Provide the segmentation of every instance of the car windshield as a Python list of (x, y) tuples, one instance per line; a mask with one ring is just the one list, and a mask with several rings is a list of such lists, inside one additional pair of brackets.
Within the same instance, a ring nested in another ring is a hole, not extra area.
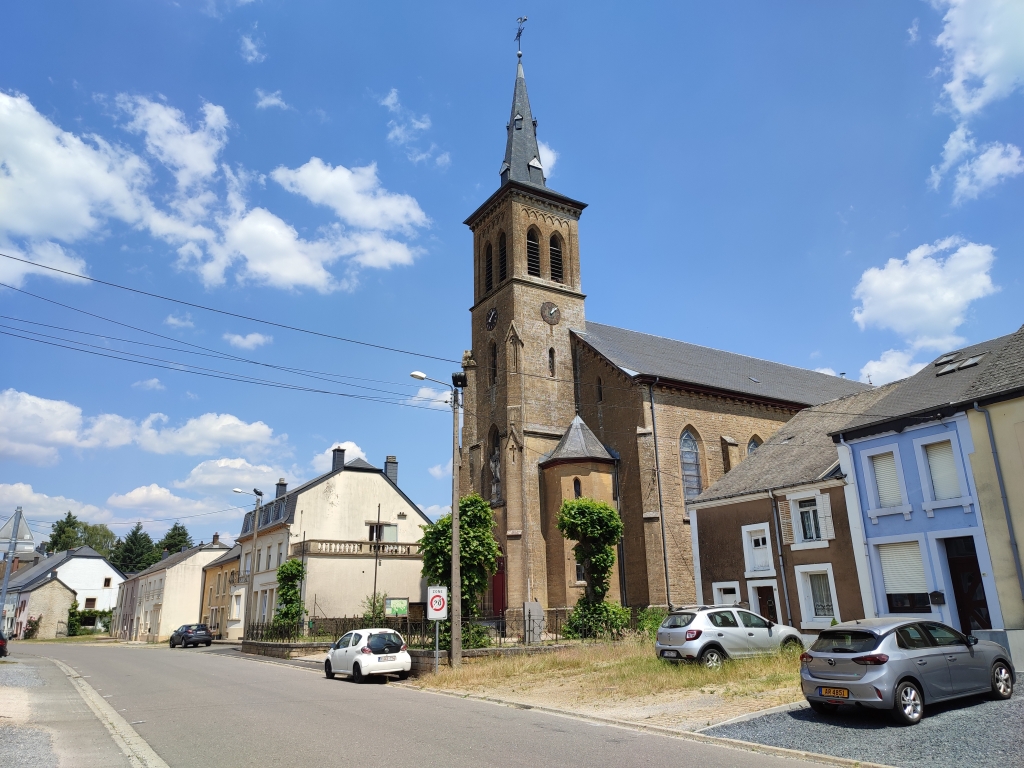
[(390, 632), (371, 635), (367, 644), (372, 653), (393, 653), (401, 650), (403, 643), (403, 639), (396, 633)]
[(680, 613), (667, 616), (661, 626), (664, 628), (678, 628), (685, 627), (692, 623), (696, 615), (693, 613)]
[(864, 653), (876, 649), (881, 639), (871, 632), (861, 631), (831, 630), (823, 630), (811, 647), (811, 651), (829, 653)]

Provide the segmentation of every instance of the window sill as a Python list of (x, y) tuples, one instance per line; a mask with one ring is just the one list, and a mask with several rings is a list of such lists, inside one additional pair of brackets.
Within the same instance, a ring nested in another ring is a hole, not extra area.
[(747, 571), (744, 572), (744, 579), (751, 579), (772, 578), (776, 577), (776, 572), (773, 568), (769, 570)]
[(872, 509), (867, 510), (866, 514), (871, 520), (873, 525), (878, 523), (877, 517), (889, 515), (902, 514), (906, 520), (910, 520), (913, 508), (910, 504), (897, 507), (888, 507)]
[(820, 549), (828, 548), (829, 544), (828, 540), (822, 540), (818, 541), (812, 541), (795, 543), (790, 546), (793, 551)]
[(928, 517), (934, 517), (934, 510), (941, 509), (963, 507), (964, 513), (969, 514), (971, 505), (975, 503), (973, 499), (969, 496), (956, 498), (926, 501), (921, 505)]

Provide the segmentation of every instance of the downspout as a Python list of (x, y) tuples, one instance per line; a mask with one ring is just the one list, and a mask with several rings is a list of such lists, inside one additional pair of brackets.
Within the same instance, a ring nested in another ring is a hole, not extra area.
[(974, 410), (984, 414), (1000, 492), (1002, 504), (1008, 529), (1011, 547), (1015, 565), (1016, 573), (1022, 598), (1024, 600), (1024, 572), (1022, 566), (1006, 491), (996, 443), (989, 411), (980, 407), (977, 401), (973, 405)]
[(787, 622), (789, 626), (793, 626), (792, 614), (790, 604), (790, 599), (788, 589), (788, 583), (783, 555), (783, 546), (781, 538), (781, 520), (776, 497), (774, 493), (774, 489), (768, 489), (768, 493), (771, 500), (775, 523), (775, 531), (780, 573), (782, 582), (786, 609)]
[[(628, 605), (626, 571), (624, 560), (624, 533), (617, 544), (617, 551), (619, 570), (620, 604), (626, 608)], [(621, 520), (621, 489), (619, 486), (619, 469), (620, 459), (616, 458), (614, 463), (613, 478), (615, 497), (615, 508)]]
[(673, 609), (670, 592), (670, 583), (667, 550), (667, 538), (664, 514), (662, 488), (660, 473), (660, 463), (657, 434), (654, 398), (654, 387), (659, 380), (657, 376), (654, 383), (649, 383), (650, 406), (652, 419), (652, 428), (654, 447), (659, 506), (659, 515), (662, 538), (662, 542), (666, 595), (666, 600), (669, 610)]

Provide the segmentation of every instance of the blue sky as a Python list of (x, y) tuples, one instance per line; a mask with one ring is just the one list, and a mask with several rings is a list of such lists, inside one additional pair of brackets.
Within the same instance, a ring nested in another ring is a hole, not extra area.
[[(590, 204), (581, 221), (582, 281), (593, 320), (880, 383), (908, 374), (941, 350), (1014, 331), (1021, 324), (1024, 107), (1024, 6), (991, 0), (968, 3), (937, 2), (666, 4), (308, 4), (266, 2), (5, 4), (0, 16), (5, 54), (0, 72), (0, 251), (51, 266), (233, 312), (457, 361), (469, 342), (471, 235), (461, 222), (496, 188), (515, 70), (515, 17), (528, 14), (523, 59), (550, 187)], [(402, 488), (435, 515), (449, 500), (450, 412), (407, 375), (414, 368), (445, 380), (455, 364), (309, 336), (127, 293), (0, 259), (0, 282), (102, 318), (2, 288), (0, 332), (39, 333), (265, 379), (387, 399), (379, 402), (277, 389), (157, 369), (0, 334), (0, 519), (21, 503), (32, 520), (49, 521), (68, 509), (123, 533), (126, 522), (182, 517), (198, 539), (238, 532), (237, 486), (270, 489), (280, 475), (295, 483), (318, 474), (336, 442), (377, 465), (397, 454)], [(353, 377), (326, 381), (241, 362), (128, 345), (110, 336), (176, 347), (143, 331), (257, 362)]]

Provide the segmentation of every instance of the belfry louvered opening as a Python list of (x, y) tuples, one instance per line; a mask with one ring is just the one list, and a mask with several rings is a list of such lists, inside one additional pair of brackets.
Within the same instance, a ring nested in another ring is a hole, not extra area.
[(498, 277), (499, 283), (504, 281), (507, 277), (507, 243), (505, 234), (502, 233), (499, 238), (498, 247), (498, 267), (499, 275)]
[(531, 229), (527, 234), (527, 242), (526, 244), (528, 273), (530, 276), (541, 277), (539, 239), (536, 231)]
[(562, 253), (561, 243), (558, 237), (553, 235), (550, 239), (549, 244), (551, 279), (556, 282), (560, 283), (564, 282), (563, 258)]
[(493, 287), (493, 252), (492, 247), (489, 243), (486, 248), (485, 259), (485, 291), (490, 292)]

